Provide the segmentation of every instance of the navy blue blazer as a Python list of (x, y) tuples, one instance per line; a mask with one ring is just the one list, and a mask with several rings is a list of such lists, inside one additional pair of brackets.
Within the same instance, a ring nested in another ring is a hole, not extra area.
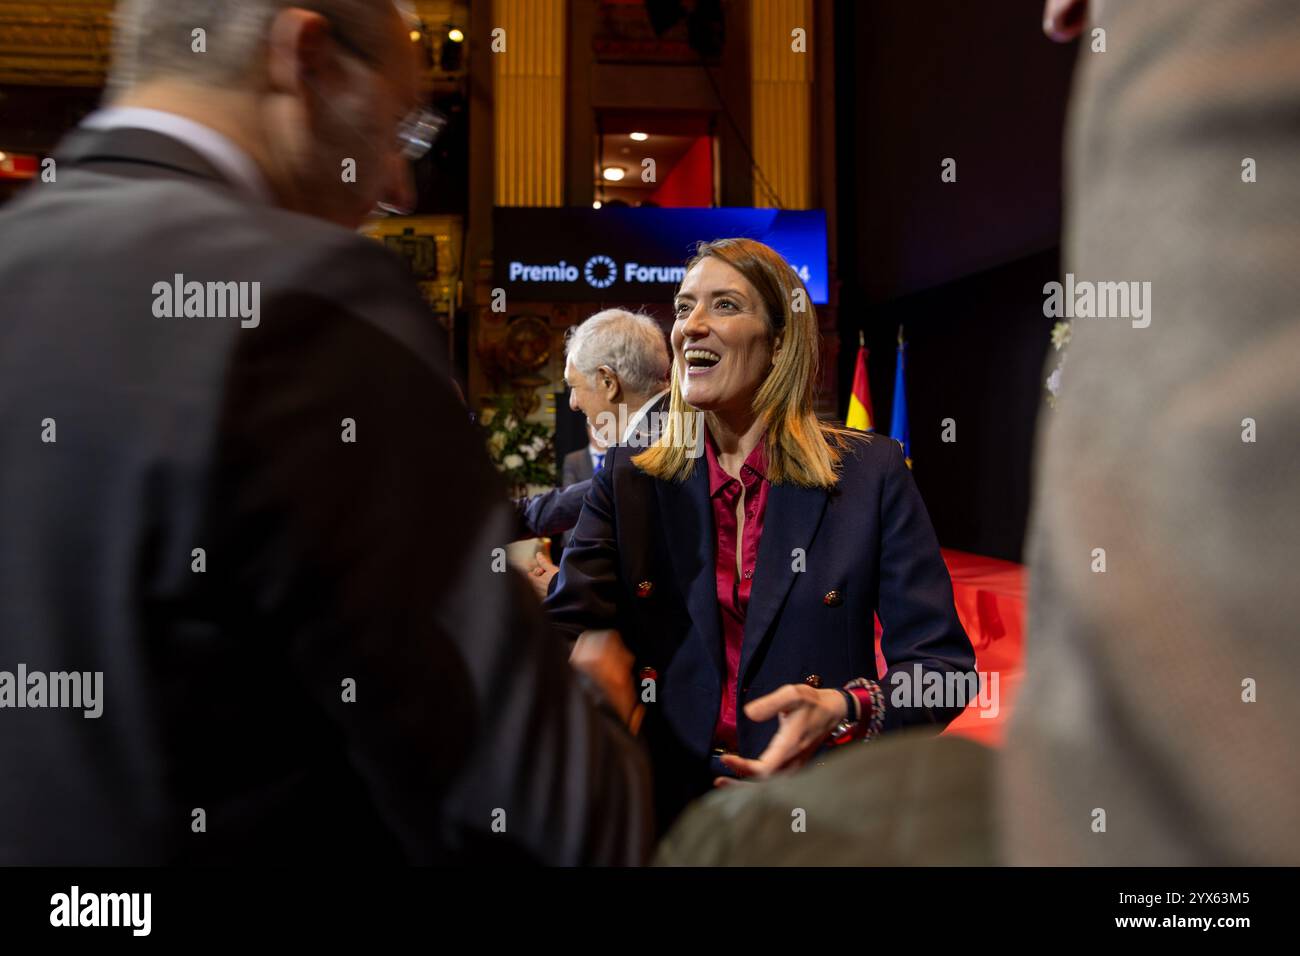
[[(850, 438), (837, 487), (830, 491), (776, 483), (770, 488), (743, 639), (738, 692), (740, 706), (786, 684), (808, 682), (834, 689), (859, 676), (879, 680), (886, 699), (884, 731), (910, 725), (946, 726), (962, 707), (890, 706), (894, 674), (974, 672), (974, 651), (955, 611), (951, 583), (933, 528), (898, 443), (886, 436)], [(716, 540), (706, 460), (698, 459), (691, 477), (682, 483), (657, 480), (640, 471), (630, 460), (640, 449), (614, 447), (593, 481), (546, 607), (555, 629), (571, 639), (588, 628), (616, 628), (636, 658), (639, 678), (654, 677), (654, 702), (648, 703), (641, 731), (652, 750), (661, 827), (688, 801), (711, 788), (710, 756), (726, 670), (715, 574)], [(777, 721), (755, 722), (737, 713), (740, 753), (758, 757), (776, 731)], [(886, 674), (876, 672), (873, 611), (881, 617)]]
[(590, 478), (559, 488), (551, 489), (530, 497), (522, 497), (514, 500), (515, 520), (515, 539), (520, 540), (532, 537), (551, 537), (568, 531), (576, 525), (583, 503), (590, 487)]

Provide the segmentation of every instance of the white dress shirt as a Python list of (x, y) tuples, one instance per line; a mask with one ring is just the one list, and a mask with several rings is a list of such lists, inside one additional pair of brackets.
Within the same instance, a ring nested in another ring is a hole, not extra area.
[(627, 428), (622, 437), (621, 441), (626, 444), (629, 440), (630, 436), (635, 433), (639, 424), (643, 418), (649, 411), (664, 395), (668, 394), (669, 389), (664, 389), (653, 396), (634, 413), (629, 419)]

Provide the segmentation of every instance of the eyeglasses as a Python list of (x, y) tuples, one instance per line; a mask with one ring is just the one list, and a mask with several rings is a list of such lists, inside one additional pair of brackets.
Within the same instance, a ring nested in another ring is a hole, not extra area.
[(425, 108), (417, 108), (408, 113), (399, 124), (397, 131), (398, 147), (404, 158), (412, 162), (417, 161), (427, 154), (447, 124), (447, 118), (441, 113)]
[[(396, 148), (406, 161), (415, 162), (427, 155), (436, 140), (448, 123), (446, 116), (436, 111), (417, 106), (399, 122), (396, 133)], [(336, 43), (349, 53), (372, 69), (378, 69), (378, 61), (334, 27), (331, 32)]]

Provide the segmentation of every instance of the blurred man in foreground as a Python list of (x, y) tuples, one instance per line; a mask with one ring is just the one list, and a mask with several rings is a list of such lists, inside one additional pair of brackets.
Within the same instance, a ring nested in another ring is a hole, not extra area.
[[(548, 636), (526, 584), (498, 558), (513, 523), (497, 478), (454, 391), (419, 296), (384, 249), (351, 233), (376, 202), (410, 205), (405, 160), (427, 147), (431, 123), (419, 114), (418, 74), (403, 18), (389, 0), (134, 0), (120, 5), (111, 101), (57, 151), (57, 183), (35, 185), (0, 216), (0, 233), (24, 238), (0, 250), (6, 316), (0, 344), (0, 668), (25, 672), (22, 705), (0, 692), (0, 864), (108, 864), (326, 860), (638, 862), (647, 850), (646, 761), (619, 722), (631, 708), (631, 690), (606, 676), (631, 666), (613, 645), (588, 641), (576, 659), (616, 694), (597, 708)], [(102, 688), (90, 717), (85, 689)]]
[[(1008, 737), (997, 798), (1007, 862), (1030, 864), (1199, 865), (1300, 863), (1300, 766), (1294, 758), (1300, 721), (1300, 592), (1288, 582), (1300, 545), (1296, 490), (1300, 485), (1300, 272), (1300, 182), (1293, 173), (1300, 146), (1300, 7), (1290, 0), (1154, 1), (1090, 3), (1067, 145), (1068, 196), (1063, 262), (1079, 283), (1149, 282), (1147, 317), (1075, 318), (1058, 407), (1039, 425), (1036, 501), (1027, 550), (1031, 578), (1026, 675)], [(1057, 37), (1078, 29), (1080, 5), (1051, 2), (1046, 25)], [(1099, 28), (1107, 37), (1107, 53), (1091, 52)]]

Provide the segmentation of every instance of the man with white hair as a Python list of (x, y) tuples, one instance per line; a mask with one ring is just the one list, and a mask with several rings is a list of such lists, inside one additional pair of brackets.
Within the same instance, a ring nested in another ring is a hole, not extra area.
[[(671, 365), (666, 339), (657, 322), (650, 316), (621, 309), (609, 309), (597, 313), (570, 329), (566, 337), (565, 383), (570, 389), (570, 408), (585, 415), (589, 428), (602, 448), (633, 441), (646, 445), (654, 438), (654, 415), (667, 407), (669, 373)], [(543, 537), (564, 533), (567, 547), (569, 532), (576, 524), (592, 480), (588, 479), (515, 502), (520, 535)], [(530, 572), (539, 597), (545, 597), (558, 568), (540, 552), (537, 564)], [(604, 457), (603, 450), (592, 464), (596, 471)]]
[(663, 332), (652, 317), (619, 309), (611, 309), (597, 313), (571, 331), (566, 341), (565, 383), (570, 387), (570, 408), (584, 414), (606, 446), (629, 441), (655, 406), (667, 397), (671, 364)]
[(0, 214), (0, 234), (24, 237), (0, 248), (5, 311), (0, 348), (0, 656), (34, 674), (80, 672), (103, 679), (99, 714), (53, 709), (39, 685), (0, 695), (0, 865), (509, 860), (634, 863), (647, 853), (649, 810), (645, 758), (621, 724), (631, 711), (630, 658), (596, 640), (586, 643), (577, 675), (551, 638), (524, 582), (495, 558), (512, 525), (499, 481), (451, 381), (426, 308), (395, 258), (352, 231), (376, 203), (410, 206), (409, 160), (428, 148), (436, 125), (420, 108), (419, 73), (406, 21), (389, 0), (131, 0), (120, 5), (109, 101), (56, 151), (56, 181), (36, 184)]

